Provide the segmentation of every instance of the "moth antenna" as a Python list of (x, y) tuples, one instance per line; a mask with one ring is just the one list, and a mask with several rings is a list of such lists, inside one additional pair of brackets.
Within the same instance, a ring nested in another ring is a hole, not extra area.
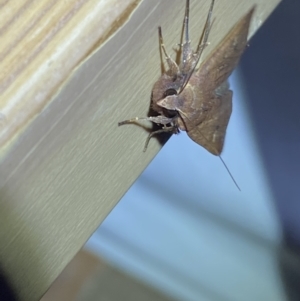
[[(222, 158), (220, 154), (217, 156), (219, 157), (221, 161), (228, 173), (238, 190), (241, 191), (240, 187), (239, 186), (233, 176), (225, 162)], [(188, 116), (181, 110), (177, 108), (174, 109), (177, 110), (179, 112), (190, 121), (192, 122)], [(197, 130), (204, 139), (208, 142), (209, 142), (207, 138), (197, 129)], [(183, 118), (182, 121), (184, 122)], [(218, 153), (217, 151), (216, 153)]]
[(207, 18), (202, 35), (199, 42), (196, 53), (197, 57), (197, 61), (196, 66), (198, 62), (204, 49), (207, 44), (208, 38), (212, 24), (211, 19), (212, 14), (215, 0), (212, 0), (207, 17)]
[(168, 65), (171, 73), (174, 74), (179, 74), (179, 68), (175, 61), (173, 60), (167, 52), (165, 47), (162, 34), (162, 30), (160, 26), (158, 27), (159, 39), (160, 46), (162, 50)]
[[(188, 83), (198, 64), (204, 49), (206, 47), (211, 27), (212, 24), (211, 19), (212, 14), (215, 1), (216, 0), (212, 0), (211, 3), (208, 13), (206, 21), (203, 32), (198, 45), (197, 50), (195, 54), (196, 55), (196, 59), (194, 65), (192, 69), (186, 77), (184, 82), (180, 89), (179, 94), (182, 92)], [(189, 8), (187, 7), (186, 10), (186, 14), (189, 14)], [(189, 5), (189, 0), (187, 0), (187, 6)], [(188, 26), (188, 21), (186, 25), (184, 26)], [(186, 36), (188, 36), (188, 34), (186, 31)]]

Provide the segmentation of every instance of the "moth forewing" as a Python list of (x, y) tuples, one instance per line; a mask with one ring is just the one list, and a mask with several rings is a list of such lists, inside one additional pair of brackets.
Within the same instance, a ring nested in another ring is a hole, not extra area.
[(210, 100), (212, 104), (209, 114), (202, 122), (195, 126), (190, 129), (187, 133), (190, 138), (197, 143), (202, 146), (211, 153), (218, 156), (220, 155), (223, 149), (224, 141), (227, 127), (232, 110), (232, 91), (228, 89), (220, 95), (214, 94)]
[(241, 20), (237, 22), (208, 58), (204, 61), (196, 72), (199, 79), (199, 85), (200, 95), (195, 97), (196, 106), (201, 106), (205, 108), (209, 107), (209, 110), (202, 112), (208, 117), (199, 124), (195, 124), (195, 128), (187, 132), (190, 138), (202, 146), (214, 155), (220, 155), (223, 149), (227, 126), (229, 121), (232, 110), (232, 92), (229, 88), (227, 80), (238, 63), (240, 58), (246, 47), (250, 23), (254, 8), (252, 8)]
[(226, 81), (239, 62), (240, 58), (244, 51), (247, 45), (247, 41), (251, 19), (255, 8), (254, 6), (246, 15), (239, 20), (222, 40), (215, 49), (201, 65), (197, 72), (200, 79), (199, 83), (202, 91), (211, 91), (217, 88)]

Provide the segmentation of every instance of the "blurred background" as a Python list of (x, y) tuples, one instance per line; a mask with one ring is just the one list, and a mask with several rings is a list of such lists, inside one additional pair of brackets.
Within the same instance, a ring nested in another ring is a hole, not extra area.
[[(78, 256), (77, 264), (85, 262), (78, 270), (86, 269), (85, 281), (77, 282), (78, 294), (69, 299), (56, 297), (55, 300), (137, 300), (238, 301), (269, 300), (273, 301), (300, 300), (300, 262), (299, 257), (300, 235), (300, 23), (300, 0), (288, 0), (281, 3), (251, 41), (238, 68), (230, 79), (231, 87), (234, 91), (233, 112), (228, 128), (225, 147), (222, 156), (242, 191), (237, 189), (219, 158), (213, 156), (192, 141), (183, 133), (172, 137), (91, 238)], [(108, 284), (104, 271), (114, 280)], [(65, 280), (63, 273), (59, 281)], [(141, 140), (141, 152), (144, 144)], [(111, 291), (104, 296), (104, 291)]]

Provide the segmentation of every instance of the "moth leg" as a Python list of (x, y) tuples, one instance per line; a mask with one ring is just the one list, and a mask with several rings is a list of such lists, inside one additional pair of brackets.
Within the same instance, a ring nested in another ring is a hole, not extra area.
[(146, 140), (143, 152), (145, 152), (147, 149), (150, 139), (155, 135), (168, 132), (177, 133), (178, 131), (176, 127), (175, 126), (165, 127), (165, 125), (162, 129), (152, 132), (149, 134)]
[[(124, 120), (124, 121), (118, 123), (119, 126), (126, 124), (135, 123), (141, 120), (143, 120), (150, 121), (154, 123), (163, 125), (163, 128), (159, 130), (152, 132), (149, 134), (145, 143), (144, 149), (143, 151), (145, 152), (148, 146), (150, 140), (154, 135), (167, 132), (177, 133), (179, 132), (178, 128), (174, 125), (174, 116), (173, 118), (169, 118), (162, 115), (158, 115), (160, 116), (140, 117), (136, 117), (128, 120)], [(166, 124), (171, 124), (171, 126), (167, 127)]]
[(169, 124), (173, 122), (173, 118), (169, 118), (161, 115), (157, 116), (143, 117), (136, 117), (128, 120), (124, 120), (124, 121), (118, 123), (118, 127), (119, 126), (126, 124), (135, 123), (141, 120), (151, 121), (152, 122), (157, 124), (161, 124), (164, 125)]
[(158, 30), (159, 34), (159, 40), (160, 46), (165, 56), (165, 58), (166, 60), (171, 73), (173, 75), (179, 74), (180, 72), (179, 68), (177, 64), (170, 56), (167, 52), (165, 47), (162, 35), (162, 30), (160, 26), (159, 26)]
[(184, 17), (183, 25), (184, 43), (181, 45), (182, 49), (181, 70), (183, 74), (187, 74), (188, 72), (191, 68), (191, 64), (193, 52), (191, 48), (191, 42), (189, 39), (189, 9), (190, 1), (186, 0), (185, 16)]
[(186, 75), (185, 76), (184, 82), (181, 87), (178, 94), (180, 94), (184, 89), (189, 80), (193, 73), (196, 68), (201, 56), (204, 49), (208, 44), (208, 38), (211, 27), (211, 17), (215, 0), (212, 0), (207, 17), (204, 29), (197, 48), (195, 53), (191, 48), (189, 37), (189, 27), (188, 29), (189, 21), (189, 0), (187, 0), (186, 4), (186, 8), (184, 21), (184, 25), (185, 41), (182, 46), (182, 58), (180, 68), (181, 72)]
[(211, 3), (207, 17), (204, 29), (198, 45), (197, 50), (195, 54), (196, 64), (196, 66), (201, 56), (204, 49), (208, 44), (208, 38), (212, 23), (211, 18), (215, 0), (212, 0)]

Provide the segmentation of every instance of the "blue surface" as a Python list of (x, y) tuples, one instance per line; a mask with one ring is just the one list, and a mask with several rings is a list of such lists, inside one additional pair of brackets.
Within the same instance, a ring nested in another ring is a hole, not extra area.
[(185, 133), (172, 137), (104, 222), (87, 244), (89, 248), (111, 262), (181, 300), (226, 300), (235, 301), (252, 300), (284, 300), (278, 272), (276, 256), (276, 246), (280, 245), (281, 235), (280, 226), (272, 202), (272, 197), (256, 145), (250, 122), (245, 110), (243, 88), (236, 73), (232, 78), (234, 93), (234, 111), (229, 125), (223, 157), (240, 186), (242, 191), (238, 191), (218, 157), (213, 156), (189, 139)]

